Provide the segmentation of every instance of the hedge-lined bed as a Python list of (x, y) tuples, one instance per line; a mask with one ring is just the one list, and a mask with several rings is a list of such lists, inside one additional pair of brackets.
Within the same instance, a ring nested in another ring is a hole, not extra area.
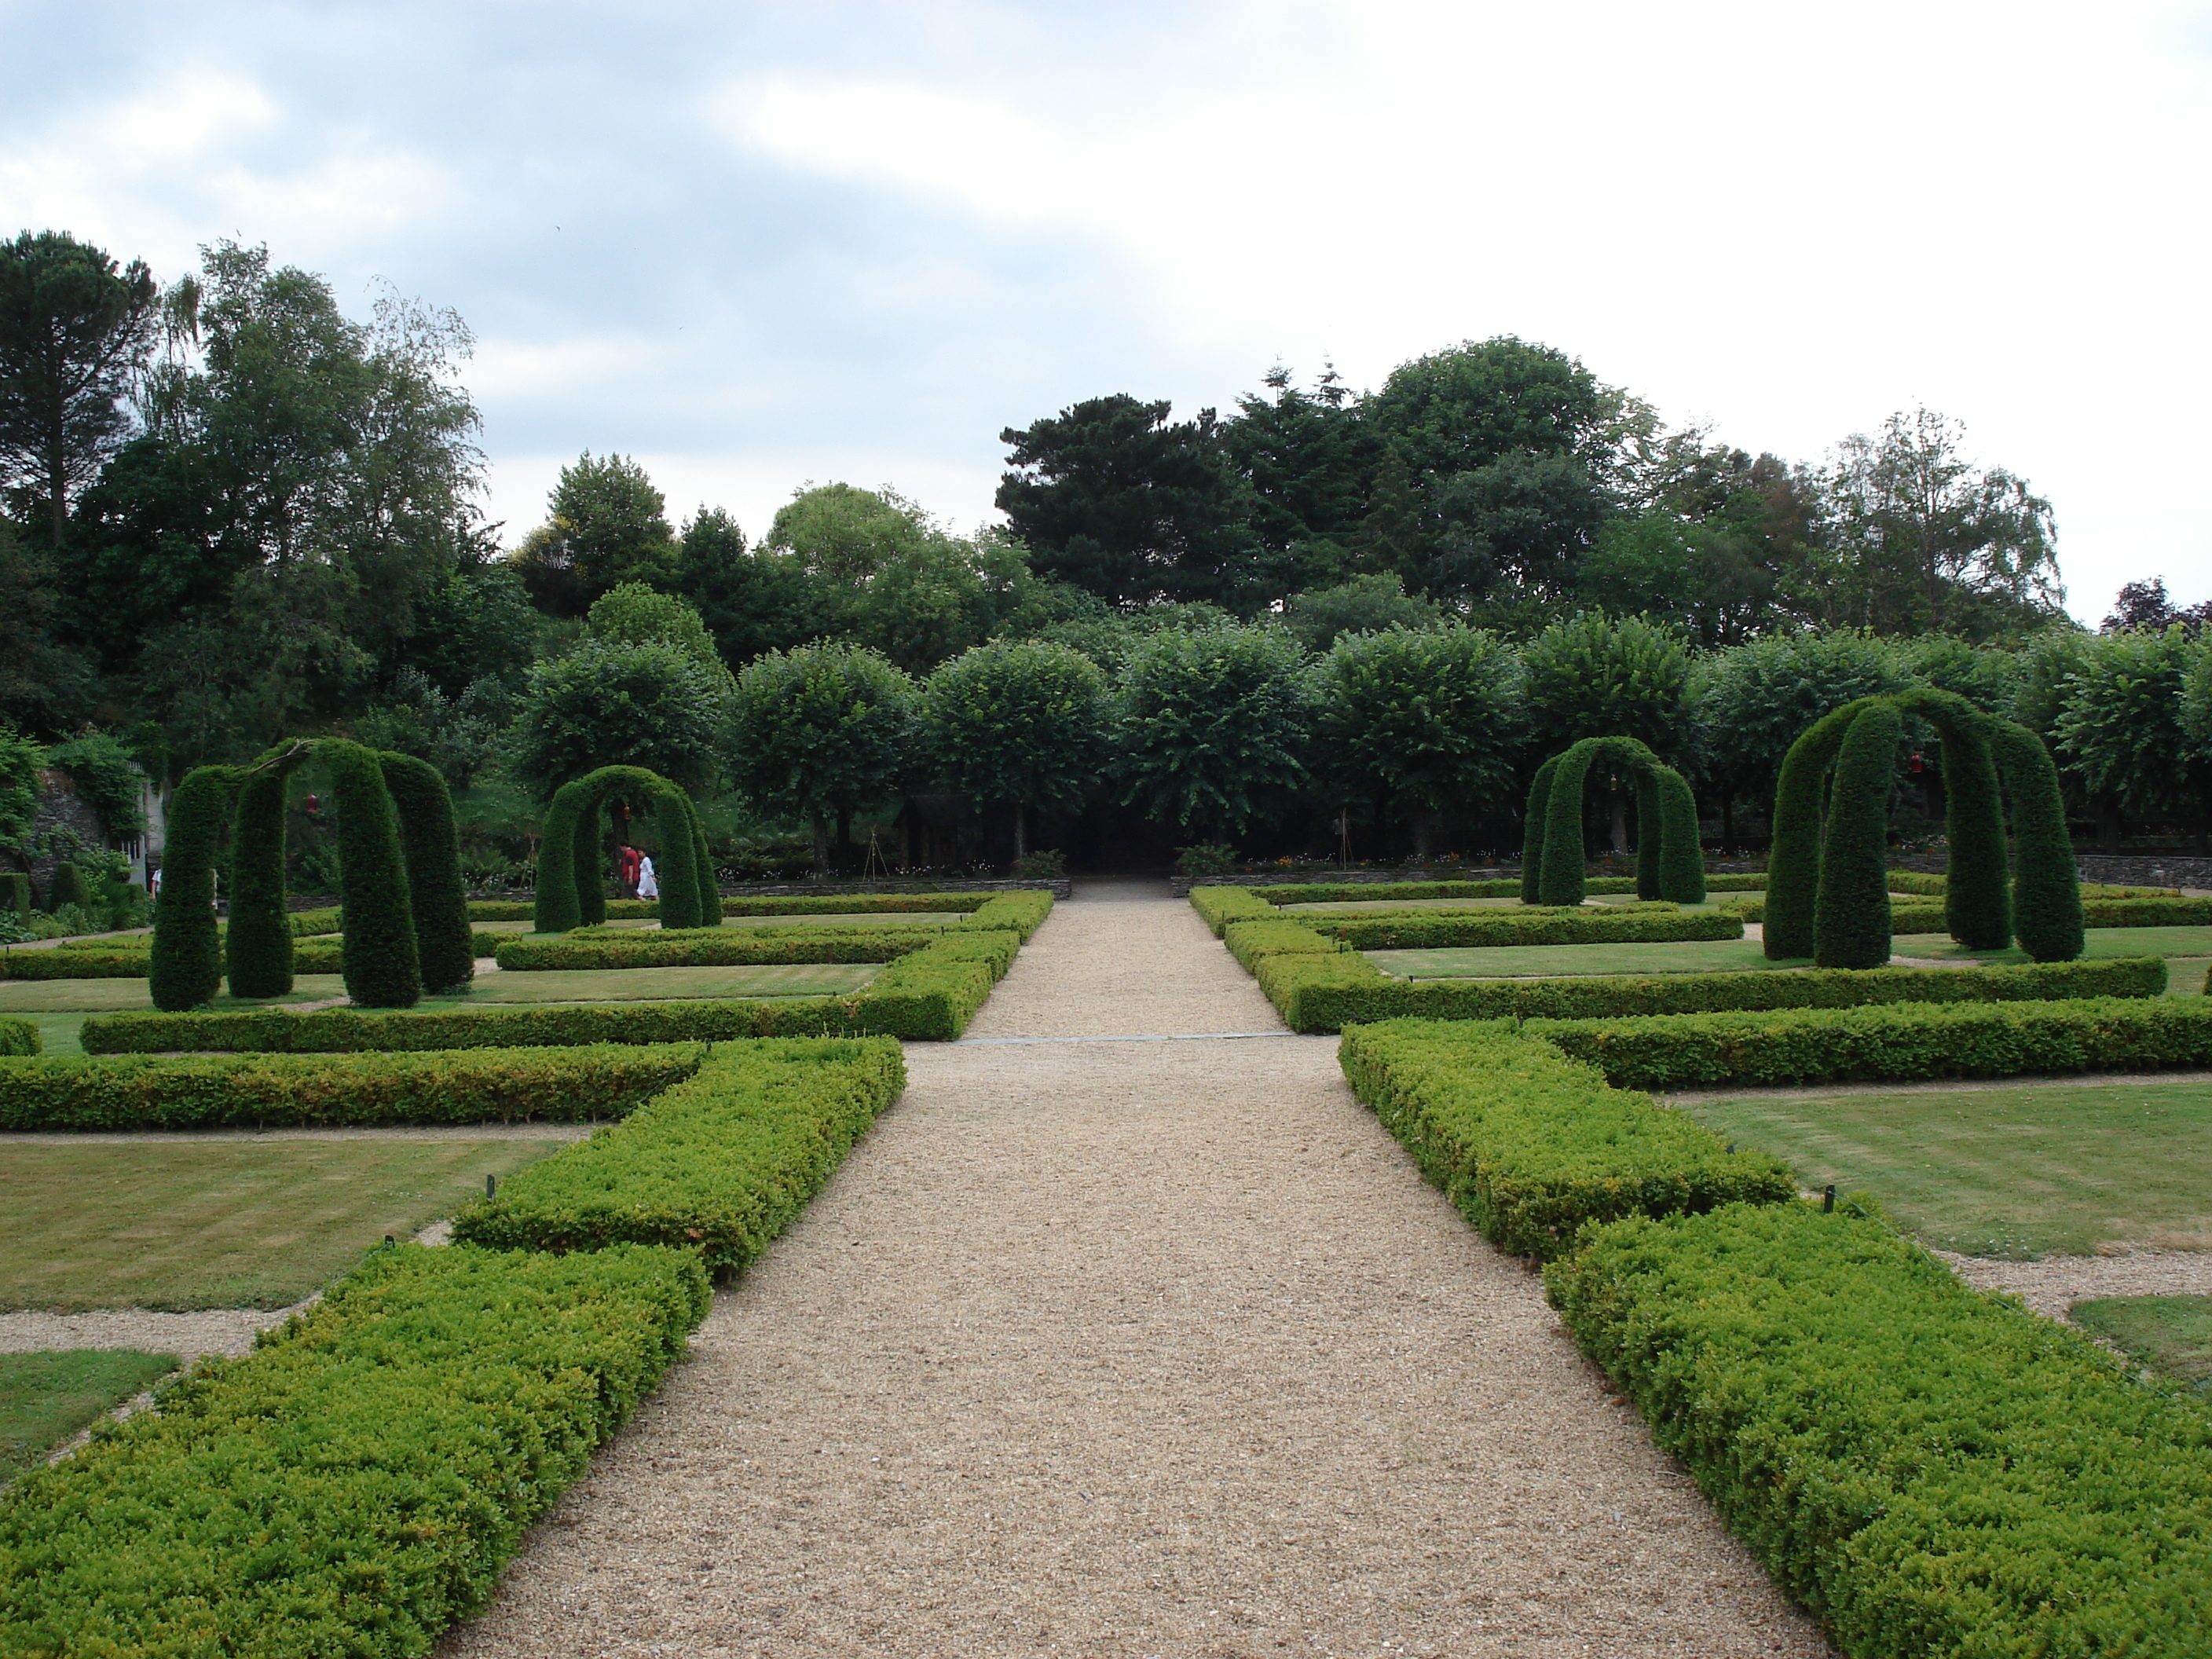
[(1786, 1167), (1771, 1157), (1731, 1150), (1712, 1131), (1638, 1094), (1612, 1087), (1596, 1068), (1517, 1034), (1510, 1024), (1395, 1021), (1349, 1030), (1340, 1046), (1340, 1061), (1352, 1088), (1471, 1222), (1502, 1249), (1549, 1259), (1571, 1248), (1584, 1224), (1629, 1215), (1699, 1212), (1736, 1200), (1777, 1201), (1794, 1196), (1796, 1184)]
[(721, 1044), (689, 1080), (668, 1091), (621, 1122), (517, 1174), (491, 1199), (466, 1206), (454, 1219), (455, 1238), (489, 1247), (563, 1251), (624, 1243), (671, 1244), (696, 1249), (711, 1271), (729, 1272), (748, 1264), (786, 1227), (877, 1117), (903, 1090), (904, 1071), (898, 1044), (887, 1037), (852, 1040)]
[(1615, 1019), (1529, 1020), (1522, 1029), (1595, 1066), (1619, 1085), (1651, 1089), (2051, 1074), (2096, 1071), (2139, 1071), (2212, 1066), (2212, 1000), (2145, 997), (1969, 1004), (1912, 1005), (1663, 1015)]
[(1547, 1268), (1547, 1291), (1580, 1345), (1614, 1378), (1778, 1582), (1815, 1613), (1853, 1659), (2104, 1655), (2191, 1659), (2212, 1627), (2212, 1417), (2129, 1377), (2083, 1337), (1972, 1291), (1924, 1252), (1872, 1220), (1792, 1205), (1730, 1206), (1704, 1216), (1626, 1219), (1595, 1231), (1579, 1253)]
[(696, 1252), (637, 1246), (567, 1256), (411, 1246), (378, 1254), (242, 1360), (207, 1362), (161, 1395), (158, 1409), (98, 1430), (91, 1444), (58, 1465), (31, 1471), (0, 1498), (0, 1651), (27, 1655), (421, 1655), (452, 1625), (484, 1606), (525, 1534), (661, 1378), (708, 1307), (708, 1276)]
[(943, 930), (888, 927), (858, 930), (692, 930), (508, 940), (498, 945), (494, 957), (502, 971), (743, 965), (884, 963), (928, 947), (944, 936)]
[(1599, 943), (1646, 943), (1741, 939), (1745, 924), (1735, 915), (1655, 905), (1650, 907), (1510, 910), (1453, 913), (1407, 913), (1393, 915), (1309, 918), (1303, 924), (1354, 950), (1455, 948)]
[(885, 1035), (915, 1041), (955, 1040), (1012, 963), (1021, 939), (1014, 932), (977, 932), (938, 934), (924, 950), (897, 958), (854, 996), (777, 1000), (691, 999), (679, 1001), (403, 1011), (327, 1008), (297, 1013), (275, 1008), (237, 1012), (134, 1012), (95, 1015), (84, 1021), (79, 1039), (87, 1054), (210, 1051), (315, 1053), (697, 1042), (750, 1037)]
[[(0, 980), (44, 981), (99, 978), (147, 978), (152, 953), (149, 945), (119, 944), (99, 950), (87, 948), (93, 941), (81, 941), (48, 950), (0, 951)], [(342, 972), (343, 942), (339, 938), (326, 936), (301, 937), (293, 947), (292, 969), (296, 975)], [(476, 957), (492, 957), (501, 946), (504, 935), (473, 931), (471, 947)]]
[(158, 1057), (135, 1055), (0, 1060), (0, 1129), (94, 1131), (228, 1127), (278, 1127), (584, 1121), (617, 1117), (696, 1072), (707, 1050), (702, 1044), (659, 1046), (604, 1045), (557, 1048), (475, 1049), (454, 1053)]

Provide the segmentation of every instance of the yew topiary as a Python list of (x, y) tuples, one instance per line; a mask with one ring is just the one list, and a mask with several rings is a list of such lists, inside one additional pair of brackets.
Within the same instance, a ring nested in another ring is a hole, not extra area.
[(465, 889), (459, 866), (458, 833), (449, 792), (442, 775), (425, 760), (386, 750), (376, 757), (396, 814), (407, 877), (422, 984), (430, 991), (443, 992), (465, 987), (473, 980), (475, 955)]
[(1874, 700), (1862, 698), (1826, 715), (1802, 734), (1785, 756), (1778, 781), (1763, 925), (1764, 953), (1770, 961), (1808, 957), (1814, 955), (1816, 912), (1821, 875), (1821, 807), (1826, 775), (1850, 725)]
[(1537, 818), (1538, 788), (1532, 788), (1530, 827), (1524, 854), (1522, 901), (1550, 906), (1580, 904), (1586, 895), (1583, 842), (1583, 793), (1590, 768), (1601, 759), (1635, 776), (1638, 806), (1638, 896), (1695, 903), (1705, 899), (1705, 886), (1694, 795), (1680, 774), (1663, 765), (1646, 745), (1633, 738), (1615, 736), (1582, 739), (1539, 769), (1542, 817)]
[(266, 999), (285, 995), (294, 988), (294, 938), (286, 902), (287, 825), (286, 804), (290, 775), (310, 751), (307, 744), (292, 744), (273, 750), (240, 774), (233, 820), (230, 905), (224, 945), (230, 990), (234, 998)]
[(1547, 833), (1548, 800), (1560, 757), (1553, 755), (1540, 764), (1531, 784), (1525, 818), (1521, 902), (1532, 905), (1540, 902), (1544, 839)]
[(2071, 961), (2081, 956), (2086, 945), (2079, 875), (2065, 822), (2063, 804), (2055, 766), (2041, 738), (2027, 726), (1995, 720), (1989, 732), (1996, 762), (2010, 792), (2016, 846), (2012, 903), (2014, 934), (2022, 951), (2039, 962)]
[(405, 860), (394, 806), (377, 754), (349, 740), (325, 739), (318, 749), (331, 774), (337, 808), (343, 927), (342, 971), (348, 994), (358, 1006), (410, 1007), (422, 997), (422, 979)]
[(235, 780), (233, 768), (214, 766), (194, 769), (177, 787), (168, 814), (152, 945), (149, 952), (149, 992), (156, 1010), (177, 1012), (200, 1006), (212, 999), (222, 983), (222, 952), (214, 910), (216, 864)]
[(1815, 963), (1820, 968), (1870, 969), (1886, 965), (1892, 952), (1887, 846), (1888, 803), (1895, 776), (1897, 743), (1902, 729), (1902, 714), (1893, 701), (1881, 698), (1859, 712), (1851, 720), (1838, 747), (1824, 837), (1815, 920)]

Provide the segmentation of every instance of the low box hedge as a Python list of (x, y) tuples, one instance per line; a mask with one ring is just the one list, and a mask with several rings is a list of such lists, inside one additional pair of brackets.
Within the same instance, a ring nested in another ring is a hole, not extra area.
[(1339, 1059), (1353, 1091), (1476, 1227), (1504, 1250), (1550, 1259), (1570, 1249), (1584, 1225), (1625, 1216), (1701, 1212), (1736, 1201), (1775, 1202), (1795, 1195), (1796, 1183), (1787, 1166), (1764, 1154), (1730, 1151), (1721, 1138), (1682, 1114), (1660, 1109), (1647, 1096), (1612, 1087), (1596, 1069), (1516, 1034), (1510, 1024), (1395, 1021), (1346, 1030)]
[(123, 950), (97, 952), (48, 948), (38, 950), (0, 949), (0, 980), (30, 981), (82, 979), (146, 978), (149, 973), (150, 953), (144, 950)]
[(455, 1622), (483, 1608), (525, 1534), (659, 1381), (710, 1304), (709, 1282), (695, 1252), (633, 1246), (566, 1256), (411, 1246), (379, 1253), (242, 1359), (204, 1362), (161, 1395), (159, 1408), (98, 1429), (91, 1443), (61, 1462), (29, 1471), (0, 1498), (0, 1651), (24, 1656), (422, 1655)]
[(1741, 939), (1744, 923), (1735, 915), (1655, 906), (1650, 908), (1609, 906), (1577, 908), (1536, 908), (1461, 913), (1405, 913), (1372, 916), (1301, 916), (1301, 923), (1355, 950), (1460, 948), (1614, 942), (1660, 942)]
[(1261, 961), (1277, 955), (1317, 956), (1340, 954), (1346, 948), (1340, 940), (1326, 936), (1304, 922), (1282, 919), (1231, 920), (1224, 927), (1222, 937), (1231, 955), (1249, 972), (1255, 972)]
[(494, 1199), (473, 1201), (454, 1218), (455, 1239), (483, 1246), (555, 1251), (602, 1249), (617, 1243), (665, 1244), (696, 1250), (710, 1271), (729, 1273), (750, 1262), (783, 1231), (905, 1085), (899, 1045), (889, 1038), (721, 1043), (690, 1079), (666, 1091), (623, 1121), (511, 1176)]
[(1522, 1029), (1595, 1066), (1619, 1085), (1646, 1089), (2009, 1076), (2212, 1066), (2212, 999), (2092, 998), (2009, 1003), (1893, 1004), (1878, 1006), (1651, 1016), (1605, 1020), (1529, 1020)]
[(1858, 1659), (2099, 1655), (2184, 1659), (2203, 1653), (2212, 1622), (2212, 1416), (2132, 1379), (2081, 1335), (1972, 1291), (1924, 1252), (1872, 1220), (1790, 1205), (1727, 1207), (1703, 1216), (1626, 1219), (1592, 1231), (1580, 1253), (1547, 1269), (1547, 1291), (1579, 1345), (1613, 1377), (1778, 1583), (1820, 1618), (1839, 1650)]
[(753, 1037), (886, 1035), (917, 1042), (957, 1039), (1019, 949), (1019, 936), (1008, 931), (940, 934), (926, 949), (897, 959), (854, 996), (770, 1000), (703, 999), (616, 1004), (471, 1008), (446, 1011), (383, 1011), (337, 1007), (295, 1013), (278, 1007), (234, 1012), (131, 1012), (90, 1016), (80, 1029), (80, 1043), (87, 1054), (220, 1051), (318, 1053), (698, 1042)]
[(35, 1023), (25, 1018), (0, 1016), (0, 1056), (35, 1056), (41, 1052), (42, 1043), (40, 1031)]
[(1259, 890), (1240, 886), (1193, 887), (1188, 895), (1190, 902), (1217, 939), (1224, 936), (1224, 928), (1230, 921), (1274, 917), (1277, 908), (1259, 896)]
[(648, 967), (882, 963), (929, 946), (943, 936), (940, 929), (886, 927), (848, 931), (817, 928), (794, 932), (775, 929), (698, 930), (508, 940), (499, 945), (495, 957), (502, 971), (625, 969)]
[(2167, 964), (2158, 957), (1952, 969), (1903, 968), (1622, 976), (1568, 976), (1518, 979), (1404, 981), (1388, 977), (1364, 956), (1349, 954), (1265, 958), (1253, 968), (1261, 987), (1294, 1031), (1328, 1034), (1351, 1024), (1397, 1018), (1455, 1019), (1607, 1018), (1806, 1007), (1838, 1008), (1883, 1004), (2040, 1001), (2088, 997), (2153, 998), (2163, 995)]
[(136, 1055), (55, 1056), (0, 1060), (0, 1129), (60, 1131), (585, 1121), (623, 1116), (641, 1102), (694, 1074), (706, 1052), (702, 1044), (470, 1049), (449, 1053), (156, 1057)]

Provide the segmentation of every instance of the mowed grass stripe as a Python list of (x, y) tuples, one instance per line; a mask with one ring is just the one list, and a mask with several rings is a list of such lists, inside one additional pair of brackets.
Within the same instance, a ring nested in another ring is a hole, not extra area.
[(2092, 1085), (2044, 1081), (2001, 1088), (1702, 1098), (1679, 1108), (1733, 1139), (1788, 1160), (1804, 1187), (1869, 1191), (1894, 1222), (1933, 1247), (1972, 1254), (2027, 1257), (2050, 1254), (2087, 1254), (2118, 1243), (2193, 1249), (2212, 1248), (2212, 1083), (2148, 1079)]
[(1476, 947), (1371, 951), (1362, 953), (1386, 974), (1406, 978), (1510, 978), (1559, 975), (1596, 975), (1750, 971), (1809, 965), (1808, 962), (1768, 962), (1758, 940), (1735, 940)]

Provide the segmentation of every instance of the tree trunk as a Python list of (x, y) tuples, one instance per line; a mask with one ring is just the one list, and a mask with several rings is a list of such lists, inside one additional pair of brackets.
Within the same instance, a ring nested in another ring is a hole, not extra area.
[(830, 868), (830, 850), (829, 826), (824, 815), (817, 811), (812, 814), (811, 818), (814, 848), (814, 864), (817, 873), (827, 873)]
[(1617, 782), (1610, 788), (1611, 836), (1611, 850), (1615, 856), (1626, 856), (1630, 851), (1628, 828), (1628, 794)]
[(1013, 844), (1017, 860), (1026, 857), (1028, 850), (1027, 842), (1026, 808), (1023, 803), (1017, 801), (1012, 805)]

